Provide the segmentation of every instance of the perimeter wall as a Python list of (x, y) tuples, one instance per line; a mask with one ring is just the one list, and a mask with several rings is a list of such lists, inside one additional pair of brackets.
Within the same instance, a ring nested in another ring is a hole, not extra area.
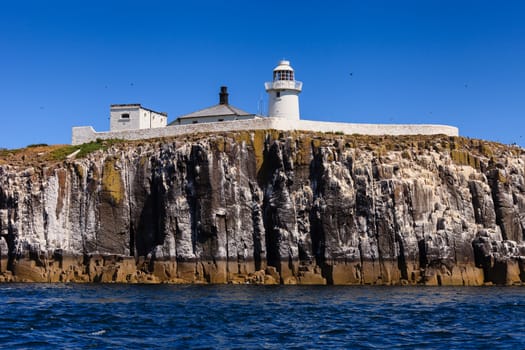
[(185, 134), (196, 133), (272, 129), (287, 131), (292, 130), (298, 130), (324, 132), (331, 132), (347, 134), (380, 135), (425, 135), (442, 134), (450, 136), (459, 136), (459, 131), (457, 127), (442, 125), (408, 124), (360, 124), (298, 120), (290, 120), (275, 118), (256, 118), (256, 119), (185, 125), (168, 126), (160, 128), (107, 132), (96, 132), (91, 126), (73, 127), (72, 134), (72, 144), (77, 145), (93, 141), (97, 139), (117, 139), (134, 140), (177, 136)]

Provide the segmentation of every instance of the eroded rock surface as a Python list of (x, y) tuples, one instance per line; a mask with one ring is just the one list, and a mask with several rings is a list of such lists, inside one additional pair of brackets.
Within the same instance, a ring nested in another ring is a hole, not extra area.
[(171, 283), (399, 284), (456, 285), (519, 284), (525, 281), (525, 156), (520, 149), (482, 141), (440, 136), (376, 137), (269, 131), (229, 133), (117, 144), (107, 150), (92, 153), (85, 158), (51, 162), (0, 163), (0, 280), (9, 281)]

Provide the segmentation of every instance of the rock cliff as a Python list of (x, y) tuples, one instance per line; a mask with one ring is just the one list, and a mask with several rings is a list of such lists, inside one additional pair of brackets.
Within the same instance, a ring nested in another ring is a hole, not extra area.
[(260, 131), (194, 135), (169, 139), (105, 143), (101, 150), (57, 160), (59, 147), (41, 147), (29, 154), (19, 151), (4, 151), (0, 161), (0, 280), (9, 281), (225, 283), (344, 284), (418, 284), (443, 285), (520, 284), (525, 281), (525, 153), (522, 149), (478, 140), (441, 136), (369, 136), (259, 130)]

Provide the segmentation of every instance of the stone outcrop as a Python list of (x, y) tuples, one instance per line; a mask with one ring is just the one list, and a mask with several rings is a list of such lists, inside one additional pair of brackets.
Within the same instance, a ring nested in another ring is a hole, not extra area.
[(38, 158), (22, 157), (16, 162), (6, 154), (0, 161), (0, 281), (68, 282), (318, 284), (395, 284), (457, 285), (518, 284), (525, 282), (525, 154), (522, 149), (483, 141), (444, 136), (368, 136), (268, 130), (182, 136), (178, 138), (116, 143), (77, 159), (53, 160), (45, 155), (57, 151), (42, 149)]

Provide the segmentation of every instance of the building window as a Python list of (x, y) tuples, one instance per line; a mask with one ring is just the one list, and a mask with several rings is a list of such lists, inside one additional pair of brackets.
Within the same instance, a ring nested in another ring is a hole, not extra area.
[(224, 119), (218, 119), (218, 122), (220, 122), (224, 121)]
[(191, 122), (194, 124), (199, 123), (197, 122), (199, 121), (195, 120)]
[(121, 119), (130, 119), (130, 117), (129, 113), (122, 113), (121, 115)]
[(279, 98), (281, 97), (281, 95), (280, 91), (277, 91), (276, 93), (276, 97)]

